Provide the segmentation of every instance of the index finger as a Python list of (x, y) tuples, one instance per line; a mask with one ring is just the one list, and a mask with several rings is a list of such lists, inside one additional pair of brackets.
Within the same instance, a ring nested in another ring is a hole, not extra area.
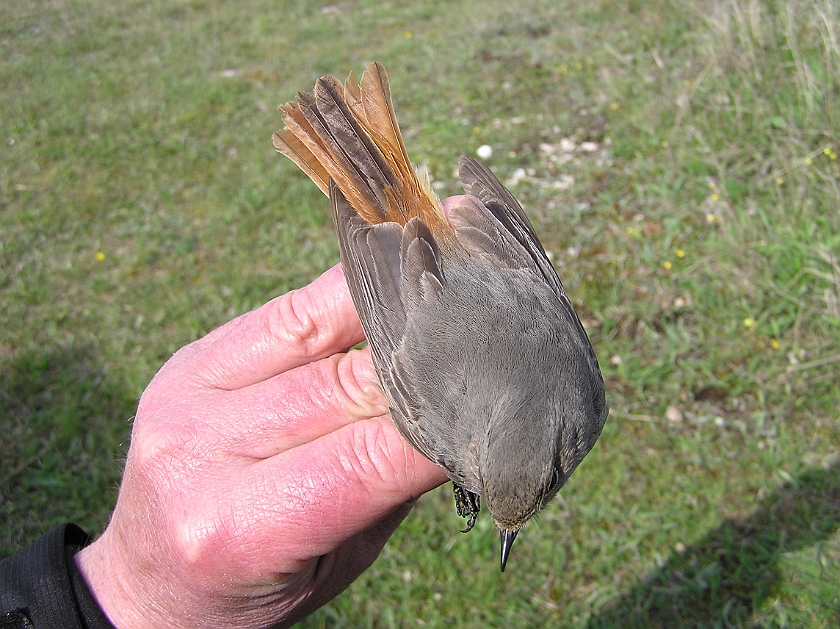
[(185, 370), (192, 379), (207, 387), (228, 390), (243, 388), (294, 368), (346, 350), (365, 339), (340, 265), (335, 265), (306, 287), (291, 291), (227, 323), (179, 352), (172, 361), (179, 369), (189, 365)]

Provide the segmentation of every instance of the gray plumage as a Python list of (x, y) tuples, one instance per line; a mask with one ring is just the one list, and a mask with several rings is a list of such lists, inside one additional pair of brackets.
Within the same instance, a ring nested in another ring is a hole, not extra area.
[(608, 414), (603, 383), (594, 352), (557, 275), (519, 204), (482, 163), (462, 156), (459, 171), (466, 192), (480, 199), (484, 208), (457, 207), (448, 216), (461, 247), (439, 247), (427, 226), (417, 217), (403, 227), (394, 222), (372, 225), (359, 216), (334, 184), (330, 191), (345, 273), (397, 426), (409, 442), (429, 459), (443, 466), (455, 484), (483, 498), (500, 529), (516, 531), (555, 495), (597, 440)]
[(351, 75), (345, 86), (330, 77), (319, 79), (312, 94), (299, 94), (296, 102), (282, 107), (287, 128), (274, 135), (275, 146), (294, 161), (330, 196), (346, 280), (369, 343), (373, 360), (398, 429), (415, 448), (445, 469), (454, 484), (458, 514), (469, 517), (468, 529), (472, 527), (482, 496), (502, 534), (502, 571), (516, 534), (560, 489), (597, 440), (608, 414), (602, 377), (591, 344), (558, 277), (521, 206), (483, 163), (465, 156), (459, 160), (459, 174), (468, 198), (445, 217), (427, 182), (414, 174), (397, 126), (384, 69), (375, 63), (363, 75), (361, 87)]

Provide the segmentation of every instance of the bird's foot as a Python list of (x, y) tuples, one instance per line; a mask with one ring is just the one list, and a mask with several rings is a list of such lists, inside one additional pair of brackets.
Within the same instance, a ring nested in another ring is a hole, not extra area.
[(463, 533), (469, 532), (473, 527), (475, 523), (476, 517), (480, 510), (480, 496), (463, 488), (453, 482), (453, 490), (457, 512), (460, 517), (469, 517), (465, 530), (460, 531)]

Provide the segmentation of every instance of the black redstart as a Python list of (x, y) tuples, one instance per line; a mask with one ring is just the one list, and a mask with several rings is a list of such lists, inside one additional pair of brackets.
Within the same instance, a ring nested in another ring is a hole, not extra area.
[(608, 414), (603, 381), (594, 351), (566, 293), (522, 207), (483, 163), (465, 156), (459, 159), (459, 174), (467, 196), (446, 215), (424, 171), (416, 172), (409, 160), (396, 119), (385, 69), (377, 62), (365, 70), (360, 85), (351, 73), (344, 86), (332, 76), (318, 79), (313, 90), (280, 107), (286, 128), (273, 134), (274, 146), (298, 165), (331, 200), (343, 268), (395, 424), (406, 439), (427, 458), (445, 468), (453, 483), (458, 514), (469, 519), (466, 531), (473, 527), (482, 496), (501, 533), (501, 570), (519, 529), (556, 494), (597, 440)]

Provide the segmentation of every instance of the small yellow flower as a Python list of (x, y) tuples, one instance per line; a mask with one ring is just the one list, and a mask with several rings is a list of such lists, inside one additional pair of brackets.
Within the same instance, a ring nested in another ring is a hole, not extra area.
[(663, 264), (663, 268), (666, 270), (670, 270), (672, 267), (673, 266), (671, 261), (665, 261)]
[(805, 162), (805, 164), (810, 166), (811, 165), (813, 164), (813, 159), (810, 157), (806, 157)]
[(706, 219), (708, 223), (713, 223), (718, 219), (715, 215), (711, 213), (707, 213), (706, 215)]
[(826, 147), (823, 149), (823, 153), (828, 156), (829, 155), (831, 154), (832, 150), (830, 147)]
[(101, 262), (105, 260), (105, 254), (102, 252), (100, 251), (96, 253), (95, 257), (98, 262)]
[(781, 346), (779, 341), (775, 338), (771, 340), (770, 344), (773, 349), (776, 350), (780, 349)]
[(619, 104), (616, 102), (614, 102), (609, 105), (610, 110), (615, 111), (619, 108)]
[(413, 37), (413, 33), (410, 31), (405, 31), (404, 36), (407, 39), (409, 39)]
[(743, 324), (747, 329), (751, 329), (755, 327), (756, 326), (756, 322), (752, 317), (748, 317), (743, 320)]
[(575, 67), (577, 70), (581, 70), (583, 67), (583, 65), (579, 62), (575, 64)]
[(775, 179), (777, 185), (781, 185), (784, 184), (784, 180), (785, 181), (783, 177), (777, 177), (776, 180)]
[(633, 227), (629, 227), (629, 225), (626, 229), (626, 233), (629, 235), (634, 235), (635, 231)]
[(837, 159), (837, 155), (835, 152), (831, 151), (829, 154), (829, 159), (833, 161), (834, 161)]
[(719, 195), (715, 193), (712, 193), (710, 197), (712, 201), (717, 202), (719, 199)]
[(675, 253), (677, 257), (677, 258), (682, 259), (685, 257), (685, 251), (682, 249), (677, 249)]

